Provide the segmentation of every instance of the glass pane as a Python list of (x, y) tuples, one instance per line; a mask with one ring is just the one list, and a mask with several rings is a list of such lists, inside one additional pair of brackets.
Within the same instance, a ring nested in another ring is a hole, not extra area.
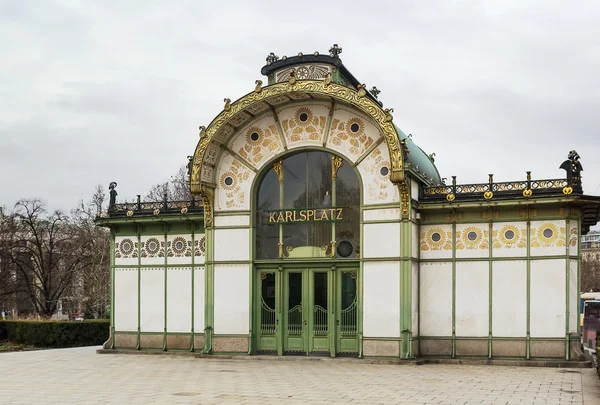
[(307, 184), (306, 180), (307, 162), (307, 153), (295, 154), (284, 159), (283, 165), (284, 191), (284, 208), (307, 208)]
[(343, 272), (342, 277), (341, 296), (342, 310), (346, 309), (350, 307), (354, 301), (356, 296), (356, 280), (354, 275), (350, 272)]
[(349, 161), (344, 160), (343, 164), (339, 169), (337, 173), (336, 184), (336, 192), (337, 206), (343, 207), (354, 206), (360, 206), (360, 187), (358, 178), (355, 170)]
[(327, 273), (313, 273), (314, 277), (314, 287), (313, 326), (313, 332), (315, 336), (323, 336), (327, 334), (328, 328), (328, 314), (327, 310), (328, 306), (328, 277)]
[(280, 186), (277, 174), (272, 169), (267, 172), (262, 181), (259, 188), (258, 195), (257, 210), (278, 210), (279, 206)]
[(260, 327), (262, 335), (275, 335), (276, 331), (275, 302), (275, 275), (272, 273), (263, 273), (261, 276), (262, 285), (261, 286), (261, 323)]
[(308, 195), (306, 208), (327, 208), (331, 207), (332, 162), (332, 157), (331, 153), (321, 152), (309, 152), (307, 155), (308, 171), (308, 186), (307, 184)]
[(288, 335), (301, 335), (303, 331), (302, 324), (302, 273), (288, 273), (288, 312), (287, 325)]
[(336, 251), (336, 256), (340, 258), (355, 258), (359, 256), (360, 244), (360, 185), (358, 177), (354, 168), (348, 161), (344, 160), (343, 164), (338, 171), (336, 181), (336, 206), (343, 207), (343, 213), (342, 220), (336, 222), (336, 232), (335, 239), (337, 244)]

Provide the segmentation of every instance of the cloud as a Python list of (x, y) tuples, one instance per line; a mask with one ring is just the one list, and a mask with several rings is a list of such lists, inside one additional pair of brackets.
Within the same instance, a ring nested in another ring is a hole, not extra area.
[(23, 196), (42, 196), (52, 208), (70, 209), (79, 198), (88, 198), (97, 183), (119, 182), (119, 197), (131, 200), (177, 171), (196, 147), (198, 125), (207, 125), (221, 109), (224, 96), (234, 100), (251, 90), (268, 53), (294, 55), (300, 52), (326, 51), (333, 42), (343, 47), (343, 62), (359, 80), (382, 89), (381, 100), (395, 111), (395, 123), (428, 153), (436, 152), (436, 163), (443, 177), (457, 174), (460, 182), (487, 182), (487, 173), (494, 173), (498, 181), (520, 179), (531, 169), (535, 178), (552, 178), (565, 176), (558, 168), (570, 149), (577, 149), (582, 157), (585, 190), (592, 195), (600, 190), (600, 144), (596, 140), (599, 123), (600, 79), (596, 72), (600, 59), (598, 43), (600, 6), (592, 0), (566, 6), (562, 1), (427, 1), (382, 1), (367, 7), (357, 2), (339, 4), (311, 1), (288, 5), (273, 1), (184, 2), (142, 1), (101, 2), (43, 1), (0, 2), (0, 27), (2, 63), (0, 67), (0, 167), (3, 191), (0, 203), (10, 205)]

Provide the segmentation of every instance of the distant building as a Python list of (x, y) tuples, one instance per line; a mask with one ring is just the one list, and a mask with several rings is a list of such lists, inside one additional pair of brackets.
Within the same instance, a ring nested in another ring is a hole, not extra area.
[(585, 235), (582, 235), (581, 240), (581, 245), (582, 249), (596, 248), (600, 247), (600, 231), (592, 231)]

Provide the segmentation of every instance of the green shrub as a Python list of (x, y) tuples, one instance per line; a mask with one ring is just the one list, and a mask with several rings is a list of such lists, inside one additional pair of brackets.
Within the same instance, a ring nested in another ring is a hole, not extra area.
[(4, 324), (4, 322), (0, 321), (0, 340), (3, 340), (7, 338), (7, 333), (6, 328)]
[(11, 342), (42, 347), (70, 347), (99, 345), (105, 342), (108, 338), (110, 324), (108, 320), (90, 320), (81, 322), (57, 321), (0, 321), (0, 337), (3, 329), (4, 330), (5, 338)]
[(600, 334), (599, 332), (596, 336), (596, 360), (597, 372), (600, 378)]

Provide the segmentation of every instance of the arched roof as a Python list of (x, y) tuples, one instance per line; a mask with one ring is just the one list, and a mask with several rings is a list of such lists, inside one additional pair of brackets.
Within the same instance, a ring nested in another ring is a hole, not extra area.
[(417, 145), (413, 142), (412, 138), (408, 136), (400, 129), (395, 125), (394, 125), (400, 140), (405, 142), (410, 153), (405, 154), (405, 171), (410, 172), (417, 177), (429, 184), (434, 185), (442, 185), (442, 180), (438, 170), (433, 161), (433, 157), (431, 157)]

